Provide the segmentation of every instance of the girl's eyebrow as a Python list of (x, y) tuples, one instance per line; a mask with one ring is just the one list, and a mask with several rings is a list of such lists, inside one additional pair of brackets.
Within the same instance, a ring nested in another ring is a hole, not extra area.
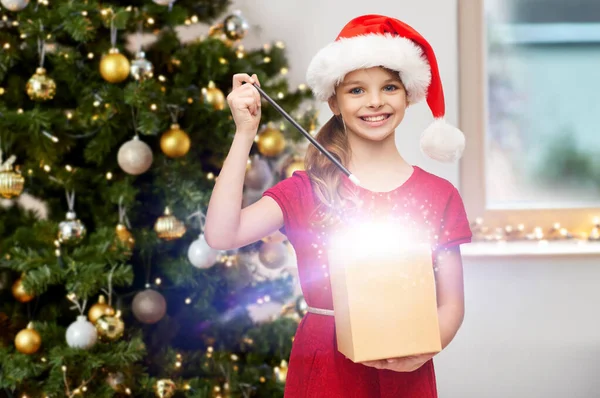
[[(364, 84), (364, 81), (354, 80), (353, 81), (349, 81), (341, 84), (341, 86), (356, 85)], [(399, 80), (394, 78), (390, 78), (383, 82), (385, 84), (395, 82), (399, 82)]]

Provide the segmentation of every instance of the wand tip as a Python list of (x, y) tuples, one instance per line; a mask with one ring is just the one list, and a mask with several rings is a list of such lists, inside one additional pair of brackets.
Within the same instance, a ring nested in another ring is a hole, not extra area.
[(357, 186), (360, 186), (360, 183), (357, 177), (352, 174), (351, 174), (348, 176), (351, 181)]

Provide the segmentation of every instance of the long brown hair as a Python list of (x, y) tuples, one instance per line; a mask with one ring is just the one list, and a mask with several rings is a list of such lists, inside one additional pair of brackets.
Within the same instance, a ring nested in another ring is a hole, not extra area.
[[(314, 225), (332, 224), (336, 222), (335, 216), (340, 208), (348, 201), (357, 205), (358, 198), (355, 192), (347, 188), (342, 182), (342, 173), (337, 166), (319, 151), (315, 146), (311, 145), (307, 150), (305, 158), (306, 171), (311, 180), (316, 196), (320, 202), (311, 218)], [(344, 165), (347, 165), (351, 154), (351, 150), (341, 115), (337, 116), (334, 115), (322, 126), (315, 138), (316, 140)]]

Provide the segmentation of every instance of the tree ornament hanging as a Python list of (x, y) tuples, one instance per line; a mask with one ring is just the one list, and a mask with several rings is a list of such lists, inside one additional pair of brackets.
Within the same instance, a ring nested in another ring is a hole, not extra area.
[(122, 170), (131, 175), (138, 175), (144, 173), (151, 167), (153, 160), (153, 154), (151, 149), (145, 142), (141, 141), (136, 134), (131, 140), (123, 144), (119, 149), (117, 157), (118, 163)]
[(14, 282), (12, 286), (12, 293), (15, 299), (21, 303), (25, 303), (29, 302), (35, 298), (35, 296), (27, 291), (25, 289), (23, 285), (23, 280), (24, 276), (22, 276)]
[(99, 318), (98, 319), (95, 324), (99, 339), (102, 341), (115, 341), (122, 337), (124, 332), (125, 326), (123, 321), (121, 318), (121, 314), (119, 310), (113, 315), (104, 315)]
[(271, 170), (267, 162), (258, 155), (254, 155), (247, 169), (244, 181), (244, 185), (248, 188), (255, 190), (262, 190), (267, 184), (271, 180), (272, 176)]
[(168, 379), (161, 379), (156, 381), (154, 388), (155, 393), (157, 398), (169, 398), (173, 397), (176, 391), (176, 384), (172, 380)]
[(0, 2), (7, 10), (15, 12), (20, 11), (27, 7), (28, 3), (29, 4), (30, 0), (1, 0)]
[(161, 320), (165, 316), (167, 307), (165, 298), (158, 292), (152, 289), (148, 288), (136, 294), (132, 302), (132, 311), (136, 319), (141, 322), (147, 324), (153, 324)]
[(186, 228), (184, 223), (171, 214), (170, 210), (167, 206), (165, 209), (164, 215), (158, 218), (154, 226), (154, 229), (157, 234), (159, 238), (169, 241), (181, 238), (186, 232)]
[(135, 245), (135, 240), (130, 230), (131, 227), (126, 213), (126, 209), (123, 204), (123, 196), (121, 195), (119, 199), (119, 222), (115, 229), (115, 234), (116, 240), (127, 248), (126, 254), (131, 255)]
[(263, 155), (269, 157), (276, 157), (280, 155), (285, 149), (286, 145), (285, 138), (283, 134), (280, 130), (269, 125), (257, 136), (257, 144), (259, 152)]
[(2, 158), (2, 153), (0, 150), (0, 196), (9, 199), (18, 196), (22, 193), (24, 186), (24, 177), (20, 173), (13, 171), (13, 164), (17, 158), (13, 155), (3, 163)]
[(217, 87), (213, 81), (209, 81), (208, 87), (202, 88), (201, 92), (202, 94), (202, 102), (212, 105), (213, 109), (217, 110), (221, 110), (225, 109), (226, 103), (226, 98), (222, 91)]
[(137, 51), (135, 58), (131, 63), (130, 69), (130, 73), (133, 78), (138, 81), (142, 81), (153, 78), (153, 66), (151, 62), (147, 60), (143, 51)]
[(79, 315), (76, 321), (71, 324), (67, 329), (66, 334), (66, 340), (68, 345), (73, 348), (89, 349), (94, 346), (97, 340), (97, 333), (96, 329), (92, 323), (88, 321), (84, 315)]
[(166, 6), (172, 6), (173, 4), (176, 0), (153, 0), (153, 2), (159, 5)]
[(173, 123), (168, 130), (163, 133), (160, 140), (160, 145), (161, 149), (166, 156), (173, 158), (178, 158), (187, 154), (191, 145), (190, 137), (180, 127), (178, 123)]
[(277, 269), (284, 265), (287, 258), (287, 249), (284, 243), (272, 242), (264, 242), (261, 246), (259, 250), (259, 258), (262, 264), (266, 267), (270, 269)]
[(242, 15), (241, 11), (237, 10), (230, 15), (226, 17), (223, 23), (223, 28), (224, 32), (228, 39), (233, 40), (239, 40), (243, 39), (246, 35), (249, 29), (249, 25), (245, 18)]
[(109, 53), (102, 56), (99, 66), (99, 70), (102, 77), (109, 83), (119, 83), (125, 80), (129, 76), (130, 70), (130, 64), (128, 59), (124, 55), (120, 53), (116, 46), (117, 30), (114, 23), (115, 15), (112, 15), (110, 24), (111, 42), (111, 47), (108, 52)]
[(41, 335), (35, 330), (32, 321), (27, 326), (27, 328), (22, 330), (18, 332), (15, 338), (15, 346), (18, 351), (24, 354), (30, 355), (36, 353), (40, 349), (42, 342)]
[(46, 74), (46, 69), (44, 68), (45, 50), (45, 43), (43, 39), (38, 39), (38, 51), (40, 62), (39, 66), (36, 70), (35, 74), (29, 79), (26, 85), (26, 91), (31, 100), (38, 101), (46, 101), (52, 99), (56, 93), (56, 84), (54, 80)]
[(66, 220), (59, 223), (58, 230), (58, 239), (61, 244), (71, 245), (71, 246), (79, 244), (85, 238), (87, 231), (85, 225), (78, 219), (74, 210), (75, 195), (75, 191), (68, 192), (66, 193), (69, 210), (66, 214)]
[(285, 167), (284, 176), (286, 178), (288, 178), (292, 176), (295, 171), (301, 171), (305, 170), (304, 160), (302, 158), (298, 157), (294, 157), (290, 163)]
[(108, 304), (107, 304), (105, 299), (103, 295), (99, 295), (98, 302), (91, 306), (88, 312), (88, 318), (92, 324), (95, 324), (99, 318), (105, 315), (111, 316), (115, 315), (115, 310)]
[[(190, 262), (194, 267), (201, 269), (206, 269), (212, 267), (216, 262), (218, 257), (219, 251), (212, 248), (207, 244), (204, 234), (200, 232), (198, 239), (194, 240), (189, 247), (187, 255)], [(199, 210), (187, 218), (198, 217), (200, 226), (200, 231), (204, 231), (205, 217), (204, 213)]]

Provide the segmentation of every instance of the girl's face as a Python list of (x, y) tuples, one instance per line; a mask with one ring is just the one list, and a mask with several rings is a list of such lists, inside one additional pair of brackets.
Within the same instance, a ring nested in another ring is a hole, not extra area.
[(381, 141), (392, 136), (396, 128), (403, 119), (407, 105), (407, 94), (399, 77), (398, 73), (379, 67), (355, 70), (347, 74), (336, 89), (336, 94), (330, 98), (329, 103), (331, 109), (334, 114), (342, 116), (345, 124), (347, 133), (369, 141)]

